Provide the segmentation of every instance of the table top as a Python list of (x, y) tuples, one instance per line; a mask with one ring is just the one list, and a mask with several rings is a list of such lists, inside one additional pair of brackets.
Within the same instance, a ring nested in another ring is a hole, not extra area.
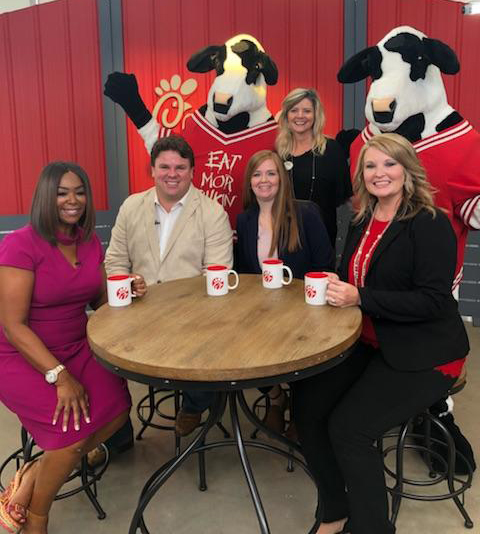
[(105, 304), (92, 315), (87, 326), (88, 340), (96, 356), (109, 366), (136, 374), (180, 381), (219, 382), (224, 381), (241, 381), (287, 374), (328, 362), (350, 347), (361, 334), (361, 312), (357, 307), (341, 308), (307, 305), (304, 299), (303, 280), (294, 279), (292, 283), (279, 289), (263, 289), (260, 275), (240, 275), (239, 287), (224, 296), (207, 296), (205, 276), (172, 281), (149, 287), (146, 296), (133, 302), (130, 306), (115, 308)]

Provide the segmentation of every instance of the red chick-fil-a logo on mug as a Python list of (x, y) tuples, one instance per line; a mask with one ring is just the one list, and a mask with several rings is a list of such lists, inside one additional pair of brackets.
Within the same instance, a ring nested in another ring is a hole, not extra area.
[(221, 279), (223, 278), (215, 277), (217, 278), (213, 278), (213, 279), (211, 282), (212, 287), (217, 290), (221, 290), (224, 286), (225, 285), (223, 280)]
[(128, 298), (130, 292), (128, 287), (121, 287), (117, 289), (116, 294), (119, 299), (124, 300)]
[(308, 298), (313, 298), (315, 297), (317, 292), (316, 291), (314, 287), (310, 285), (306, 285), (305, 288), (305, 293)]

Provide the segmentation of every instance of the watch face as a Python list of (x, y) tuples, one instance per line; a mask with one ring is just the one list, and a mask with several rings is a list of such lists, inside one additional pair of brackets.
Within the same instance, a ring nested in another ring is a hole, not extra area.
[(46, 381), (51, 384), (56, 382), (57, 378), (57, 374), (54, 370), (50, 370), (46, 372), (45, 377)]

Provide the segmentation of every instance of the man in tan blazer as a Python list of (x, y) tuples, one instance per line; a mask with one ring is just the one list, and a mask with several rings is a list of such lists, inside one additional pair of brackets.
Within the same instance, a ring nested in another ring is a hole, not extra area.
[[(231, 267), (233, 262), (232, 245), (232, 233), (227, 214), (218, 202), (207, 197), (192, 184), (194, 169), (194, 157), (192, 149), (184, 139), (178, 136), (170, 136), (156, 141), (151, 152), (151, 170), (155, 186), (146, 191), (129, 196), (120, 208), (112, 233), (110, 243), (106, 253), (105, 263), (107, 274), (123, 274), (137, 272), (143, 275), (148, 285), (175, 279), (199, 276), (208, 265), (219, 264)], [(202, 413), (211, 403), (214, 395), (210, 392), (187, 391), (183, 390), (183, 405), (177, 416), (176, 425), (177, 435), (188, 435), (200, 422)]]

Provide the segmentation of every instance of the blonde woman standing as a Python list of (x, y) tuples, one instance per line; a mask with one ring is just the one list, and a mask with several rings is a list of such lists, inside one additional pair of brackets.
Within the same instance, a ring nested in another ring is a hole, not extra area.
[(345, 203), (352, 196), (352, 191), (349, 170), (344, 151), (335, 140), (327, 138), (324, 134), (325, 116), (322, 104), (316, 91), (312, 89), (296, 88), (285, 97), (279, 118), (279, 127), (276, 143), (276, 150), (284, 161), (293, 185), (295, 197), (302, 200), (309, 200), (318, 205), (332, 245), (334, 248), (337, 230), (336, 208)]

